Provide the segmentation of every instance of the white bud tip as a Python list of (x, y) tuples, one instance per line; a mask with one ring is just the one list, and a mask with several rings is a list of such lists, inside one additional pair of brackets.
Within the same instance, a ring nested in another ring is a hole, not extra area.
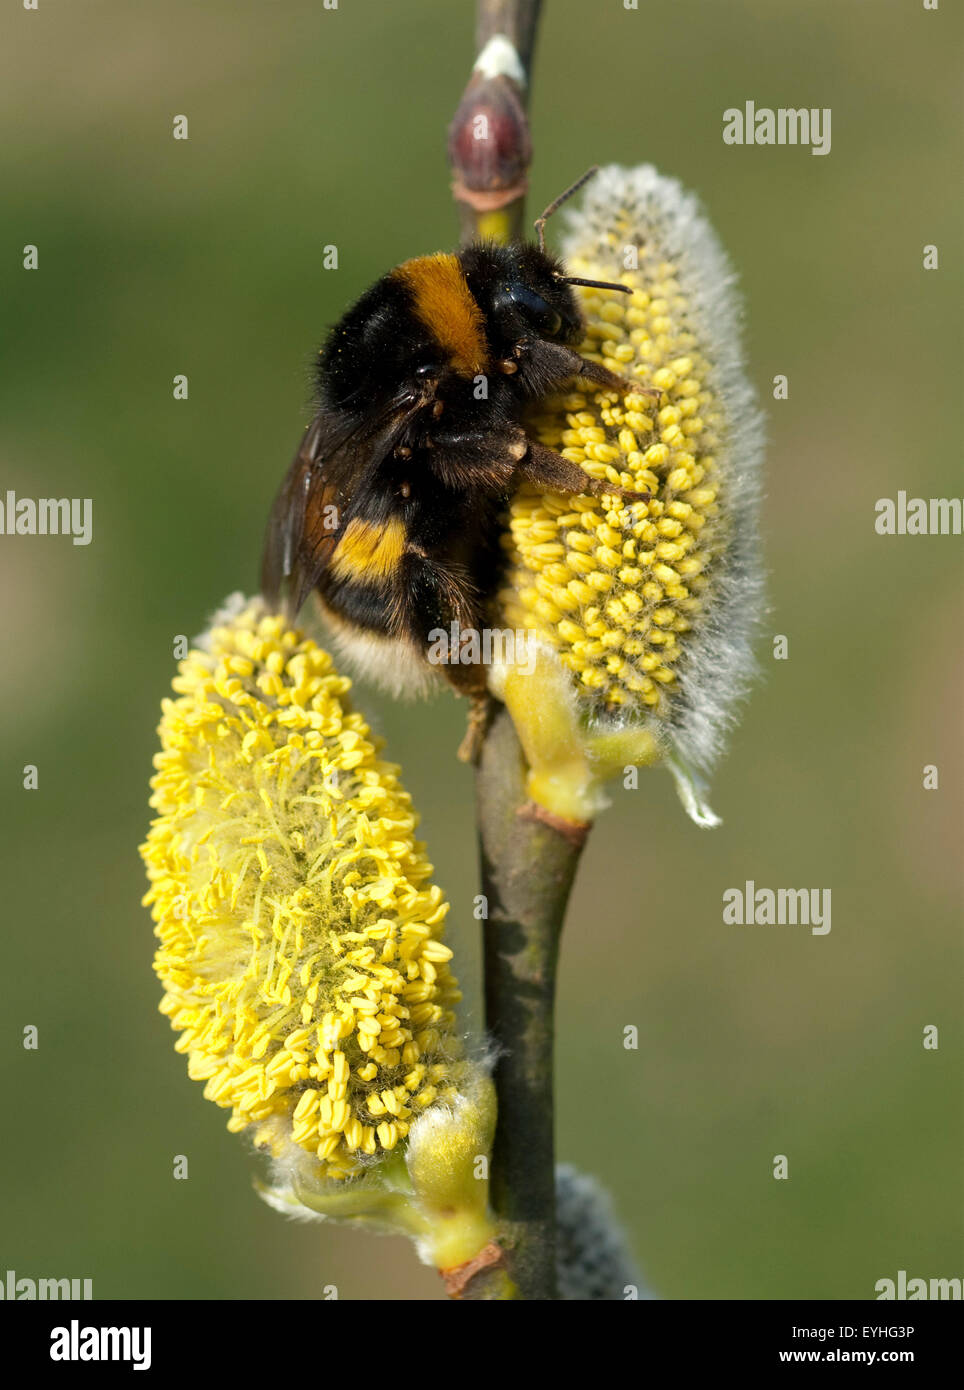
[(501, 76), (509, 77), (521, 87), (526, 87), (526, 74), (517, 50), (507, 36), (499, 33), (489, 40), (480, 54), (474, 66), (474, 71), (489, 79)]

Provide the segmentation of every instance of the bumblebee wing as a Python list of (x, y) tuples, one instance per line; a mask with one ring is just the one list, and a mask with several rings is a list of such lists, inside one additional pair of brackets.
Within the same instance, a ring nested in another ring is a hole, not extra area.
[(347, 459), (342, 458), (343, 443), (335, 420), (321, 412), (310, 424), (274, 502), (268, 524), (263, 551), (261, 583), (263, 596), (273, 607), (283, 603), (289, 616), (294, 617), (325, 565), (337, 535), (335, 524), (347, 477)]
[(274, 500), (266, 531), (262, 556), (261, 587), (263, 596), (274, 607), (280, 603), (282, 593), (294, 571), (296, 551), (303, 528), (321, 417), (316, 417), (307, 430), (289, 470)]
[(322, 410), (310, 424), (276, 498), (268, 524), (262, 562), (262, 593), (272, 607), (284, 603), (286, 614), (293, 619), (326, 569), (343, 531), (363, 496), (372, 489), (379, 466), (406, 434), (416, 405), (409, 394), (394, 400), (370, 418), (347, 417)]

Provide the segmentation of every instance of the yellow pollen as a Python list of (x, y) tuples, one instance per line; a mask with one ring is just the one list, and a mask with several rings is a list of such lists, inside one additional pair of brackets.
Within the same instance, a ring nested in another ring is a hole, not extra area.
[(180, 1035), (176, 1048), (187, 1053), (189, 1075), (205, 1082), (205, 1095), (230, 1112), (229, 1128), (235, 1132), (255, 1124), (255, 1141), (278, 1153), (290, 1142), (317, 1157), (323, 1177), (346, 1178), (358, 1171), (360, 1158), (393, 1149), (407, 1132), (406, 1115), (431, 1105), (460, 1063), (453, 1007), (460, 996), (441, 934), (447, 906), (415, 832), (416, 818), (395, 766), (381, 761), (369, 728), (346, 696), (350, 684), (315, 643), (254, 605), (212, 631), (209, 650), (190, 652), (173, 683), (177, 698), (164, 700), (151, 804), (157, 813), (142, 852), (151, 886), (147, 896), (159, 941), (154, 967), (166, 991), (159, 1007)]
[[(582, 353), (628, 378), (661, 390), (660, 399), (586, 388), (544, 401), (529, 426), (538, 438), (596, 477), (655, 493), (651, 502), (613, 504), (610, 498), (564, 499), (524, 486), (512, 502), (503, 544), (507, 554), (506, 580), (499, 596), (501, 622), (531, 632), (554, 650), (593, 706), (602, 712), (641, 706), (659, 715), (677, 680), (676, 666), (684, 650), (665, 630), (678, 622), (684, 632), (702, 610), (704, 589), (727, 539), (717, 504), (717, 468), (714, 454), (721, 445), (724, 426), (721, 407), (711, 387), (712, 371), (689, 324), (688, 307), (672, 264), (647, 262), (620, 277), (635, 293), (626, 297), (586, 288), (579, 290), (587, 328)], [(570, 263), (574, 275), (611, 279), (611, 270), (577, 258)]]

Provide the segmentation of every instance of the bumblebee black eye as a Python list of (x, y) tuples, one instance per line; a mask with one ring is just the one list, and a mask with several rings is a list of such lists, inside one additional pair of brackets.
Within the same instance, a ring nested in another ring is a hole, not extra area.
[(529, 323), (543, 337), (554, 338), (562, 328), (562, 319), (559, 313), (537, 294), (522, 282), (512, 282), (505, 289), (505, 298), (518, 308)]

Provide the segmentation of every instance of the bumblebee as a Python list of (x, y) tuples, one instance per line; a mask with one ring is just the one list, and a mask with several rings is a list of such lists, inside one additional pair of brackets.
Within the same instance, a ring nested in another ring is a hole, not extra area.
[(482, 699), (486, 672), (457, 658), (440, 667), (428, 663), (429, 634), (482, 630), (486, 605), (497, 582), (499, 517), (522, 481), (565, 494), (604, 494), (648, 501), (649, 492), (633, 492), (593, 479), (579, 467), (528, 437), (522, 423), (525, 407), (575, 377), (615, 391), (659, 394), (622, 378), (575, 352), (584, 328), (571, 286), (579, 283), (630, 294), (628, 287), (572, 277), (544, 245), (545, 220), (596, 171), (592, 169), (548, 207), (535, 224), (539, 243), (500, 245), (485, 242), (405, 261), (376, 282), (334, 326), (320, 354), (317, 381), (318, 406), (273, 506), (265, 544), (261, 586), (266, 599), (293, 619), (313, 590), (338, 646), (365, 672), (396, 693), (423, 689), (442, 673), (458, 692)]

